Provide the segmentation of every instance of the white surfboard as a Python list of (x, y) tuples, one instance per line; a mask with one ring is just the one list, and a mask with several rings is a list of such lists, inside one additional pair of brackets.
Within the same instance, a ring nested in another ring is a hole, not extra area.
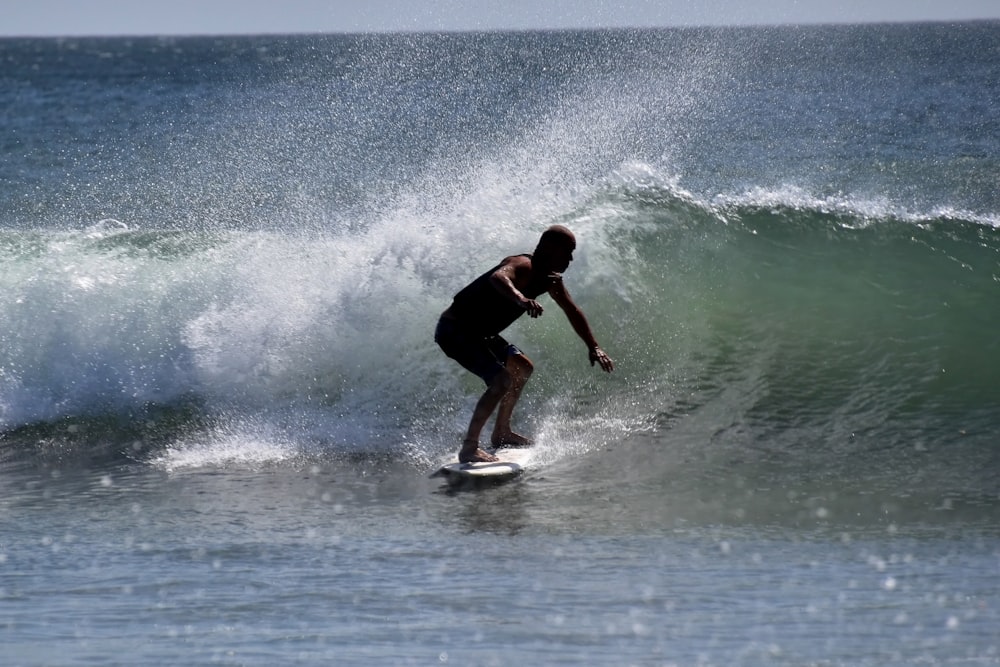
[(529, 448), (504, 448), (493, 452), (501, 461), (493, 462), (461, 463), (454, 456), (434, 472), (431, 477), (444, 477), (449, 484), (454, 485), (465, 483), (497, 483), (507, 481), (520, 475), (533, 456), (533, 450)]

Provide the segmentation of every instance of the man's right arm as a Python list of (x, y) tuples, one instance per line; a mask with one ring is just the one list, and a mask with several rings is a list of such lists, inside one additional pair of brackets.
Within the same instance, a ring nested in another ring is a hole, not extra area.
[(535, 300), (526, 298), (516, 286), (515, 281), (518, 270), (530, 270), (530, 260), (524, 257), (514, 257), (503, 263), (490, 277), (490, 284), (506, 298), (518, 304), (533, 318), (539, 317), (543, 311), (542, 306)]

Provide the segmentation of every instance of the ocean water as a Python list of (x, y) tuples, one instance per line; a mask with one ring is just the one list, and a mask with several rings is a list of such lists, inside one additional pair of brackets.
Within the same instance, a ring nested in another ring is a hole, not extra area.
[[(197, 664), (986, 665), (1000, 660), (1000, 23), (574, 32), (0, 40), (0, 665)], [(427, 475), (456, 448), (482, 386), (435, 348), (434, 321), (460, 287), (505, 255), (531, 250), (540, 232), (554, 222), (571, 227), (580, 243), (565, 282), (617, 367), (609, 376), (589, 366), (584, 348), (556, 307), (507, 331), (537, 364), (515, 420), (536, 442), (538, 463), (510, 485), (453, 491)]]

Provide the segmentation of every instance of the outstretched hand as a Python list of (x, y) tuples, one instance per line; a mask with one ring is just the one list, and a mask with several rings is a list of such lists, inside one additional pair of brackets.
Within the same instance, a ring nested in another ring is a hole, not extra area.
[(591, 365), (592, 366), (597, 362), (603, 370), (610, 373), (614, 368), (613, 360), (599, 347), (591, 348), (589, 356)]

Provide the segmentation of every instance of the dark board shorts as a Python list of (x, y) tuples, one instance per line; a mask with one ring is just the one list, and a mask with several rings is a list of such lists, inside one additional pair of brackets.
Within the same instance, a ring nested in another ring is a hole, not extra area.
[(498, 373), (502, 371), (509, 356), (521, 354), (520, 350), (499, 335), (483, 336), (468, 331), (451, 318), (441, 317), (435, 330), (435, 341), (446, 354), (474, 374), (483, 379), (486, 384), (490, 385)]

